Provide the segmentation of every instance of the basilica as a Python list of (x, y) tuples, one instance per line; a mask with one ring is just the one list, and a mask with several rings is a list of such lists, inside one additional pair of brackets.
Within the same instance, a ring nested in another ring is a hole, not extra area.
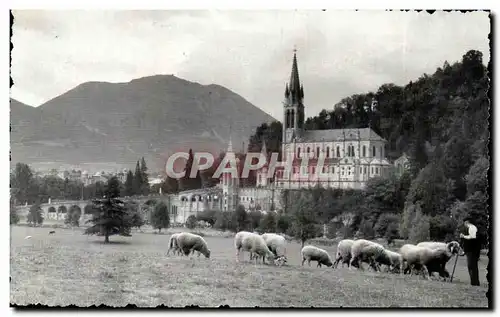
[[(277, 210), (281, 209), (281, 190), (286, 189), (297, 189), (321, 186), (326, 188), (363, 189), (368, 179), (375, 177), (382, 177), (394, 171), (393, 165), (386, 160), (385, 151), (386, 141), (369, 127), (353, 129), (305, 130), (304, 125), (305, 116), (304, 89), (300, 82), (296, 52), (294, 52), (290, 79), (285, 88), (283, 104), (283, 120), (282, 165), (288, 164), (289, 168), (278, 167), (273, 171), (267, 164), (256, 173), (257, 177), (256, 187), (249, 188), (240, 186), (239, 178), (229, 173), (222, 173), (219, 185), (208, 192), (202, 189), (188, 192), (182, 192), (178, 195), (176, 211), (189, 208), (189, 213), (195, 213), (199, 209), (214, 208), (227, 211), (234, 211), (238, 205), (243, 205), (246, 210), (257, 209), (264, 211)], [(233, 151), (230, 140), (226, 154)], [(264, 143), (262, 149), (263, 154), (269, 157)]]

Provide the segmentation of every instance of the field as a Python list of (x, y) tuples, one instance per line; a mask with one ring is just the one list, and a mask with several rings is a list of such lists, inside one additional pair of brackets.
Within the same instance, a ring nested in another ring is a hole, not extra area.
[[(233, 307), (423, 307), (487, 307), (486, 266), (489, 260), (482, 255), (479, 263), (481, 287), (470, 286), (465, 257), (459, 258), (453, 283), (437, 281), (427, 281), (418, 276), (406, 276), (368, 271), (362, 272), (345, 268), (316, 268), (316, 264), (300, 266), (300, 244), (290, 242), (287, 252), (289, 264), (280, 268), (275, 266), (251, 263), (247, 252), (243, 263), (236, 263), (232, 238), (204, 237), (212, 251), (211, 259), (193, 257), (166, 256), (168, 236), (133, 232), (133, 238), (111, 237), (111, 244), (103, 245), (103, 238), (83, 235), (81, 229), (56, 229), (56, 235), (48, 235), (49, 228), (12, 227), (10, 264), (11, 276), (11, 303), (21, 305), (40, 303), (46, 305), (71, 305), (84, 306), (104, 304), (110, 306), (124, 306), (128, 304), (149, 307), (163, 304), (172, 307), (183, 307), (189, 305), (198, 305), (202, 307), (217, 307), (224, 304)], [(322, 246), (334, 256), (336, 246), (326, 247)], [(451, 274), (454, 258), (447, 265)], [(26, 235), (31, 235), (32, 239), (24, 240)]]

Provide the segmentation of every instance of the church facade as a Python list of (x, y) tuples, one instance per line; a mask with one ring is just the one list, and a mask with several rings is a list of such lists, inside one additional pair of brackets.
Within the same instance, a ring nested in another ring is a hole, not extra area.
[[(283, 167), (277, 168), (275, 173), (274, 184), (275, 188), (290, 189), (296, 189), (320, 186), (327, 188), (362, 189), (370, 178), (384, 176), (392, 172), (392, 166), (386, 158), (385, 153), (386, 141), (370, 128), (317, 130), (304, 130), (305, 115), (304, 96), (304, 89), (300, 82), (296, 55), (294, 52), (290, 82), (286, 84), (283, 105), (283, 132), (282, 153), (283, 165), (289, 165), (288, 169)], [(257, 175), (257, 186), (264, 187), (269, 185), (268, 169), (264, 168)]]
[[(243, 205), (247, 211), (255, 209), (265, 211), (281, 210), (281, 192), (285, 189), (298, 189), (319, 186), (326, 188), (363, 189), (370, 178), (387, 176), (394, 168), (386, 158), (385, 149), (387, 142), (369, 127), (365, 128), (353, 129), (304, 130), (305, 111), (304, 102), (304, 90), (299, 78), (297, 58), (294, 53), (290, 81), (286, 84), (283, 105), (283, 119), (282, 166), (287, 164), (291, 168), (278, 167), (272, 172), (267, 164), (256, 173), (257, 178), (256, 187), (249, 188), (240, 186), (240, 180), (238, 176), (228, 172), (222, 173), (219, 184), (215, 188), (183, 192), (173, 201), (179, 216), (179, 223), (185, 220), (188, 215), (211, 209), (226, 211), (235, 211), (238, 205)], [(230, 139), (226, 155), (234, 154)], [(262, 153), (269, 159), (265, 143), (262, 147)]]

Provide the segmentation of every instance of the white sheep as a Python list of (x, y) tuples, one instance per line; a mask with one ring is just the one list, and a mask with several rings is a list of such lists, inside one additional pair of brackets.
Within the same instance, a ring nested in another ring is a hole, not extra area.
[(167, 252), (167, 256), (172, 249), (173, 249), (174, 256), (177, 253), (182, 254), (177, 242), (177, 236), (181, 233), (175, 233), (171, 235), (168, 242), (169, 247)]
[(429, 241), (417, 243), (417, 246), (424, 247), (434, 250), (444, 250), (441, 254), (440, 258), (429, 262), (426, 266), (430, 275), (437, 271), (441, 277), (445, 279), (449, 277), (449, 273), (446, 269), (446, 265), (453, 255), (458, 255), (463, 256), (464, 252), (460, 245), (457, 241), (452, 241), (448, 243), (440, 242), (434, 242)]
[(396, 252), (386, 249), (384, 249), (384, 253), (380, 256), (375, 258), (375, 261), (380, 264), (383, 264), (387, 266), (388, 270), (392, 270), (397, 267), (398, 267), (400, 273), (402, 276), (404, 269), (403, 271), (404, 263), (402, 255)]
[(261, 235), (268, 247), (275, 256), (275, 263), (277, 266), (281, 266), (285, 263), (287, 263), (286, 250), (286, 238), (281, 235), (274, 233), (265, 233)]
[(334, 264), (334, 268), (337, 268), (339, 262), (342, 261), (342, 268), (346, 262), (349, 267), (349, 262), (351, 258), (351, 249), (352, 245), (355, 241), (351, 239), (344, 239), (339, 242), (337, 246), (336, 254), (336, 258)]
[(263, 257), (263, 263), (265, 263), (265, 257), (270, 258), (268, 259), (276, 260), (275, 256), (267, 246), (266, 242), (260, 235), (253, 233), (245, 231), (239, 231), (235, 236), (234, 240), (235, 244), (237, 261), (239, 261), (239, 255), (241, 250), (245, 251), (250, 252), (250, 257), (251, 261), (254, 257), (253, 256), (255, 253), (255, 263), (257, 263), (259, 257)]
[(364, 270), (362, 266), (362, 262), (367, 262), (376, 271), (380, 270), (376, 262), (387, 262), (385, 248), (381, 245), (377, 243), (367, 240), (363, 239), (355, 240), (351, 247), (351, 258), (350, 265), (358, 268)]
[(445, 269), (445, 265), (453, 254), (447, 249), (443, 249), (439, 248), (435, 249), (431, 249), (427, 247), (412, 245), (414, 244), (405, 244), (400, 248), (400, 253), (407, 264), (407, 270), (412, 271), (417, 268), (421, 268), (424, 274), (430, 281), (431, 277), (430, 272), (438, 271), (441, 277), (445, 277), (450, 275)]
[(204, 255), (206, 258), (210, 258), (210, 250), (204, 238), (198, 235), (192, 233), (186, 232), (181, 232), (176, 238), (177, 244), (180, 249), (185, 255), (189, 255), (190, 253), (194, 253), (194, 251), (197, 251)]
[(333, 263), (332, 259), (328, 253), (328, 252), (320, 248), (310, 245), (308, 245), (303, 247), (301, 251), (302, 259), (302, 267), (307, 259), (309, 267), (311, 261), (317, 261), (318, 264), (317, 267), (321, 267), (321, 265), (325, 265), (328, 267), (333, 267)]
[(417, 246), (426, 247), (432, 249), (446, 249), (453, 254), (457, 254), (461, 256), (464, 255), (464, 252), (460, 245), (458, 241), (452, 241), (448, 243), (440, 242), (432, 242), (426, 241), (428, 242), (421, 242), (417, 244)]

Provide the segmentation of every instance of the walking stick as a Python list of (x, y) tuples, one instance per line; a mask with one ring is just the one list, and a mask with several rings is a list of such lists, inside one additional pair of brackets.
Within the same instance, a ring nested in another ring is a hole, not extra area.
[(456, 254), (455, 261), (452, 273), (450, 280), (450, 283), (452, 283), (455, 270), (457, 263), (458, 258), (458, 254)]

